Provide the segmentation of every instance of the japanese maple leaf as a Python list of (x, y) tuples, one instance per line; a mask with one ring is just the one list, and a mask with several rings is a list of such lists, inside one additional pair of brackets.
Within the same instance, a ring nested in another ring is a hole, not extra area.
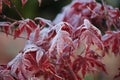
[(7, 65), (0, 65), (0, 80), (15, 80), (15, 79), (10, 73), (10, 71), (7, 67)]
[(22, 70), (22, 53), (19, 53), (13, 60), (9, 62), (7, 66), (9, 67), (7, 68), (10, 68), (11, 73), (16, 79), (18, 74), (22, 75), (21, 78), (21, 79), (25, 80), (25, 79), (22, 74), (21, 74), (18, 72), (16, 72)]
[(33, 74), (37, 71), (38, 67), (37, 68), (36, 56), (36, 52), (38, 49), (35, 45), (31, 44), (29, 44), (27, 43), (24, 49), (22, 49), (24, 50), (20, 52), (13, 60), (9, 62), (7, 66), (8, 66), (9, 69), (10, 67), (10, 72), (14, 77), (18, 79), (23, 80), (29, 79), (32, 75)]
[[(86, 19), (90, 20), (91, 23), (98, 27), (103, 31), (108, 29), (115, 26), (116, 26), (119, 30), (120, 23), (119, 25), (120, 22), (119, 17), (120, 17), (120, 13), (119, 9), (115, 8), (111, 7), (113, 6), (108, 5), (104, 6), (106, 5), (102, 5), (94, 0), (72, 0), (72, 3), (68, 5), (63, 8), (62, 13), (58, 14), (55, 20), (54, 19), (54, 23), (57, 23), (61, 21), (64, 21), (69, 23), (75, 28), (79, 27), (84, 21), (84, 19)], [(105, 13), (107, 12), (108, 14)], [(112, 26), (113, 24), (114, 26)]]
[(11, 23), (9, 22), (0, 22), (0, 28), (1, 26), (3, 30), (8, 36), (9, 30), (10, 32), (10, 27)]
[[(50, 46), (49, 51), (50, 53), (55, 50), (56, 47), (56, 49), (58, 54), (61, 55), (63, 53), (63, 50), (65, 48), (65, 46), (72, 45), (72, 39), (71, 40), (70, 33), (64, 30), (63, 27), (70, 27), (70, 26), (66, 25), (67, 23), (62, 22), (56, 25), (56, 26), (52, 27), (55, 28), (57, 34), (55, 36), (51, 42), (51, 46)], [(68, 29), (70, 29), (68, 28)], [(63, 29), (63, 30), (62, 29)], [(69, 30), (68, 31), (69, 31)]]
[(77, 76), (78, 74), (79, 76), (80, 77), (79, 73), (80, 74), (81, 72), (82, 76), (81, 77), (85, 78), (84, 77), (85, 75), (90, 72), (94, 72), (97, 71), (97, 67), (98, 68), (105, 72), (106, 73), (107, 73), (105, 67), (105, 65), (100, 61), (90, 57), (85, 56), (87, 57), (78, 56), (74, 61), (72, 66), (73, 70)]
[(77, 38), (81, 40), (79, 42), (84, 44), (86, 48), (86, 51), (92, 50), (97, 52), (97, 50), (100, 56), (101, 54), (101, 57), (104, 50), (104, 48), (101, 38), (101, 32), (98, 30), (100, 29), (98, 29), (89, 22), (89, 20), (85, 19), (84, 22), (84, 24), (77, 28), (75, 32), (76, 39)]
[(33, 31), (37, 28), (37, 24), (32, 20), (30, 19), (27, 19), (23, 20), (17, 21), (11, 24), (10, 26), (13, 27), (16, 25), (18, 25), (18, 26), (14, 31), (13, 36), (14, 34), (14, 38), (16, 38), (20, 36), (22, 34), (25, 29), (27, 33), (27, 39), (29, 39), (29, 37), (32, 31)]
[[(57, 79), (59, 78), (56, 74), (54, 70), (55, 70), (55, 69), (54, 65), (50, 63), (48, 57), (46, 53), (45, 55), (44, 49), (43, 49), (39, 47), (38, 47), (34, 44), (29, 41), (28, 41), (25, 47), (13, 60), (8, 63), (8, 68), (10, 68), (10, 74), (11, 74), (17, 79), (21, 80), (25, 80), (28, 79), (26, 80), (33, 79), (38, 79), (38, 77), (43, 76), (49, 76), (45, 78), (50, 78), (48, 77), (55, 75), (53, 76), (58, 78)], [(38, 76), (36, 77), (33, 76)]]
[(107, 51), (107, 53), (110, 49), (115, 55), (120, 54), (120, 31), (107, 31), (105, 34), (104, 36), (103, 34), (102, 41), (103, 39), (103, 43)]

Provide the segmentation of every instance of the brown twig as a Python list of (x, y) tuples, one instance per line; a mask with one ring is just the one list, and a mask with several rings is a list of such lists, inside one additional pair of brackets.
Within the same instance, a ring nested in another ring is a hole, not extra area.
[(18, 20), (16, 20), (11, 18), (6, 16), (7, 15), (0, 15), (0, 18), (8, 20), (14, 22)]
[(20, 12), (17, 8), (15, 4), (14, 4), (12, 0), (10, 0), (10, 2), (12, 6), (20, 17), (21, 17), (22, 20), (24, 20), (24, 18)]
[(71, 75), (73, 78), (73, 80), (78, 80), (75, 74), (70, 65), (71, 64), (67, 64), (69, 63), (65, 61), (63, 57), (62, 59), (65, 63), (69, 70)]
[[(104, 8), (105, 13), (104, 11), (105, 14), (105, 18), (109, 20), (111, 22), (112, 22), (113, 25), (116, 30), (118, 30), (117, 26), (115, 24), (112, 20), (108, 15), (108, 11), (107, 6), (105, 2), (105, 0), (101, 0)], [(111, 30), (110, 26), (108, 26), (108, 30)]]
[[(105, 1), (106, 0), (101, 0), (102, 4), (104, 8), (104, 14), (106, 21), (108, 19), (109, 21), (108, 12), (108, 11), (106, 7), (107, 7)], [(108, 30), (111, 31), (111, 30), (110, 26), (107, 26)]]
[(88, 6), (86, 7), (94, 14), (98, 16), (100, 15), (98, 14), (94, 11)]

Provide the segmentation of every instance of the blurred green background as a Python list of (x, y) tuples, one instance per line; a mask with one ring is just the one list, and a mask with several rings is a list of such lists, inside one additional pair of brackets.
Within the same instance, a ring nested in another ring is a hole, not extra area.
[[(71, 0), (55, 0), (57, 1), (53, 0), (42, 0), (42, 2), (40, 6), (39, 5), (38, 1), (36, 0), (28, 0), (28, 1), (24, 7), (22, 7), (21, 0), (13, 0), (16, 5), (17, 8), (20, 12), (25, 18), (29, 18), (34, 19), (34, 18), (40, 16), (38, 17), (42, 17), (48, 19), (53, 20), (57, 14), (58, 13), (61, 11), (61, 8), (71, 2)], [(12, 18), (16, 19), (20, 19), (20, 18), (14, 9), (10, 9), (9, 7), (5, 6), (4, 5), (3, 14), (4, 14)]]
[[(39, 8), (39, 4), (37, 0), (28, 0), (28, 1), (24, 7), (24, 8), (22, 7), (21, 0), (13, 0), (17, 8), (24, 17), (27, 18), (34, 19), (36, 17), (41, 17), (52, 20), (56, 17), (57, 14), (61, 12), (63, 6), (64, 6), (70, 3), (73, 0), (42, 0), (41, 6)], [(2, 64), (6, 64), (8, 62), (17, 55), (17, 54), (20, 50), (24, 48), (25, 40), (23, 39), (19, 39), (13, 40), (13, 37), (9, 36), (5, 37), (7, 36), (3, 33), (0, 33), (0, 65)], [(86, 76), (85, 80), (112, 80), (113, 74), (114, 74), (118, 71), (117, 68), (118, 67), (120, 62), (119, 63), (120, 59), (120, 55), (119, 57), (116, 57), (109, 55), (105, 57), (104, 61), (107, 65), (107, 69), (110, 74), (108, 75), (107, 76), (100, 72), (99, 74), (97, 73), (93, 75), (90, 74)], [(4, 4), (3, 9), (3, 14), (4, 14), (9, 17), (15, 19), (20, 19), (20, 17), (13, 8), (10, 8)], [(120, 10), (120, 0), (105, 0), (107, 4), (112, 5), (114, 7), (118, 7)], [(0, 21), (6, 21), (4, 20), (0, 18)], [(97, 0), (97, 1), (101, 3), (101, 0)], [(120, 79), (116, 79), (116, 80), (120, 80)]]
[[(38, 17), (42, 17), (48, 19), (53, 20), (59, 12), (61, 12), (63, 6), (64, 6), (70, 3), (72, 0), (42, 0), (41, 6), (39, 8), (39, 4), (37, 0), (28, 0), (28, 1), (24, 7), (24, 8), (22, 7), (21, 0), (13, 0), (15, 4), (17, 7), (17, 8), (20, 12), (25, 18), (29, 18), (34, 19), (34, 18), (40, 16)], [(20, 18), (14, 9), (8, 8), (8, 7), (4, 5), (3, 8), (4, 6), (3, 10), (3, 14), (4, 14), (12, 18), (16, 19), (20, 19)], [(114, 7), (119, 7), (120, 9), (120, 0), (105, 0), (107, 4), (112, 5)], [(97, 2), (101, 2), (101, 0), (97, 0)]]

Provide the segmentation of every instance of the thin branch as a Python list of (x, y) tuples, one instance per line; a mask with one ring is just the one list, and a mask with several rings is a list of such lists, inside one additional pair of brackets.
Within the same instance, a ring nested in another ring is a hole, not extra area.
[[(28, 39), (22, 36), (20, 36), (16, 38), (26, 39), (26, 40)], [(9, 34), (7, 35), (14, 36), (14, 35), (10, 33), (6, 33)], [(5, 33), (3, 30), (0, 30), (0, 32)]]
[(94, 14), (98, 16), (100, 15), (98, 14), (94, 11), (88, 6), (86, 7)]
[(54, 73), (50, 70), (48, 69), (47, 71), (49, 72), (54, 76), (60, 79), (61, 80), (65, 80), (63, 78), (58, 75)]
[(18, 20), (16, 20), (11, 18), (6, 16), (7, 15), (0, 15), (0, 18), (8, 20), (14, 22)]
[(78, 80), (75, 74), (70, 65), (71, 64), (67, 64), (69, 63), (65, 61), (63, 57), (62, 59), (66, 64), (66, 65), (68, 68), (72, 77), (73, 77), (73, 80)]
[(108, 11), (106, 7), (107, 7), (105, 1), (106, 0), (101, 0), (102, 4), (104, 8), (105, 13), (104, 11), (105, 15), (109, 14), (108, 13)]
[(12, 0), (10, 0), (10, 2), (12, 6), (16, 11), (21, 18), (23, 21), (24, 19), (24, 18), (20, 12), (17, 8), (15, 4), (14, 4)]
[(77, 78), (70, 65), (67, 63), (68, 69), (69, 67), (70, 72), (74, 79), (75, 80), (79, 80)]
[[(108, 16), (108, 12), (109, 14), (107, 7), (105, 0), (101, 0), (104, 8), (105, 13), (104, 11), (105, 15), (105, 18), (109, 20), (110, 20), (110, 21), (116, 30), (118, 30), (117, 26), (116, 26), (111, 17)], [(111, 30), (110, 26), (108, 26), (108, 30)]]
[[(104, 12), (105, 16), (104, 14), (106, 21), (108, 19), (109, 21), (108, 12), (108, 11), (106, 7), (107, 7), (105, 1), (106, 0), (101, 0), (102, 4), (104, 8)], [(110, 26), (107, 26), (108, 30), (111, 31), (111, 30)]]

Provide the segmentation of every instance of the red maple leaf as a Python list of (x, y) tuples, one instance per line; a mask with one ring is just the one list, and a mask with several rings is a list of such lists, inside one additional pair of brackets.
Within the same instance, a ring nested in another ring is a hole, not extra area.
[(13, 33), (14, 37), (14, 38), (18, 37), (22, 34), (25, 29), (27, 33), (27, 40), (29, 37), (31, 32), (35, 30), (37, 28), (37, 24), (32, 20), (28, 19), (26, 19), (24, 20), (17, 21), (11, 24), (10, 26), (13, 27), (16, 25), (18, 25), (18, 26), (14, 31), (14, 35)]
[[(63, 53), (63, 50), (65, 47), (69, 45), (72, 45), (72, 39), (71, 40), (70, 33), (69, 33), (69, 28), (70, 26), (67, 24), (62, 22), (62, 23), (60, 23), (53, 27), (53, 30), (55, 28), (56, 31), (56, 34), (55, 37), (52, 39), (52, 41), (51, 41), (51, 46), (50, 46), (49, 51), (50, 53), (55, 50), (56, 47), (57, 52), (60, 55)], [(67, 29), (67, 31), (66, 30)], [(66, 27), (66, 28), (65, 27)], [(68, 29), (67, 28), (68, 28)], [(68, 31), (68, 32), (67, 32)], [(72, 33), (71, 33), (72, 34)]]
[[(100, 31), (87, 20), (84, 20), (84, 24), (77, 28), (74, 34), (75, 39), (79, 39), (79, 42), (77, 43), (81, 44), (81, 43), (85, 45), (85, 47), (86, 53), (92, 50), (92, 51), (96, 51), (94, 52), (98, 53), (97, 50), (101, 51), (102, 52), (97, 55), (102, 56), (104, 52), (104, 46), (101, 39), (102, 36)], [(96, 48), (97, 49), (94, 48), (93, 50), (92, 46), (95, 46)]]
[(109, 50), (113, 50), (112, 51), (115, 55), (120, 54), (120, 31), (107, 31), (103, 37), (102, 36), (103, 43), (107, 51)]
[(2, 27), (4, 32), (8, 35), (9, 31), (10, 31), (10, 27), (11, 23), (9, 22), (0, 22), (0, 27)]
[(78, 56), (74, 61), (72, 65), (73, 70), (77, 76), (78, 75), (79, 75), (81, 72), (82, 76), (80, 76), (84, 78), (85, 75), (90, 72), (94, 72), (97, 71), (97, 67), (98, 68), (105, 72), (106, 73), (107, 73), (105, 67), (105, 65), (100, 61), (96, 59), (89, 57), (85, 56), (87, 57)]

